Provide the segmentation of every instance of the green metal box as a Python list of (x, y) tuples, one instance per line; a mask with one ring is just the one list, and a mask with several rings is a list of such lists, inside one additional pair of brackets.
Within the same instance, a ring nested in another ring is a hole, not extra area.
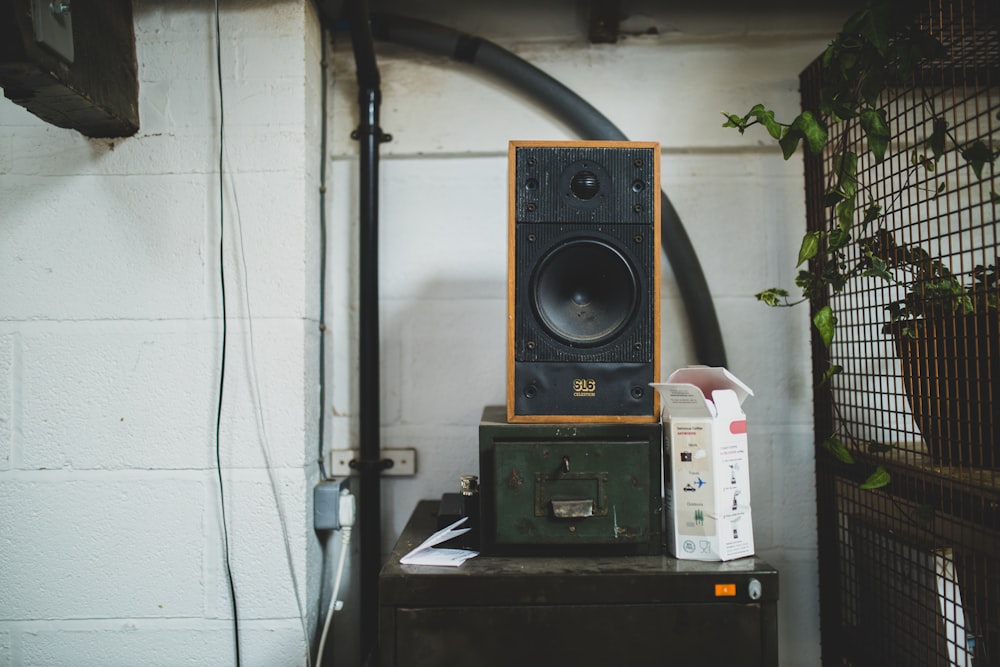
[(660, 423), (594, 423), (566, 424), (508, 423), (502, 406), (487, 406), (479, 426), (480, 449), (480, 548), (483, 553), (518, 555), (569, 553), (592, 554), (662, 554), (662, 427)]

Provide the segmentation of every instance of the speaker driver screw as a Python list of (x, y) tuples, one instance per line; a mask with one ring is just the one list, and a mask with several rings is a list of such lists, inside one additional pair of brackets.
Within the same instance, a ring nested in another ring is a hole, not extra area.
[(643, 347), (643, 343), (638, 341), (633, 344), (633, 349), (637, 351), (641, 350)]
[(643, 397), (644, 391), (642, 387), (637, 386), (632, 388), (631, 394), (634, 399), (639, 399)]
[(532, 243), (536, 241), (536, 235), (532, 233), (533, 234), (528, 234), (527, 238), (528, 242), (532, 242)]
[(636, 158), (633, 163), (635, 167), (640, 168), (644, 166), (644, 161), (640, 158)]
[(529, 350), (534, 350), (536, 346), (535, 342), (533, 341), (527, 341), (526, 344), (526, 348)]
[(642, 212), (642, 206), (639, 204), (635, 204), (632, 208), (633, 212), (638, 213)]
[(643, 239), (643, 236), (638, 234), (633, 237), (633, 241), (636, 243), (642, 243)]
[(531, 202), (526, 205), (527, 212), (534, 212), (537, 208), (537, 204), (533, 202)]
[(529, 399), (531, 399), (535, 397), (537, 393), (537, 389), (535, 385), (531, 384), (525, 387), (524, 392), (524, 396)]

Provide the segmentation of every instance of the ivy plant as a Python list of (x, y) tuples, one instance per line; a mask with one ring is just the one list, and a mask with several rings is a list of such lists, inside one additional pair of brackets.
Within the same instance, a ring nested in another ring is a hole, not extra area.
[[(873, 277), (903, 286), (905, 297), (887, 306), (889, 321), (910, 320), (941, 311), (971, 312), (979, 308), (996, 308), (997, 265), (975, 267), (973, 284), (967, 285), (923, 249), (897, 245), (881, 224), (888, 205), (869, 196), (866, 184), (859, 181), (859, 156), (848, 143), (849, 133), (841, 132), (836, 144), (830, 144), (831, 128), (840, 123), (854, 123), (863, 133), (865, 151), (877, 164), (884, 160), (891, 144), (893, 120), (879, 101), (885, 90), (912, 82), (920, 68), (947, 55), (943, 44), (921, 28), (895, 2), (871, 2), (851, 16), (821, 56), (821, 85), (816, 108), (805, 109), (789, 122), (781, 122), (766, 104), (756, 104), (743, 114), (724, 112), (723, 127), (736, 129), (742, 134), (757, 124), (777, 143), (786, 161), (796, 154), (801, 145), (810, 156), (829, 155), (832, 167), (823, 202), (829, 210), (827, 229), (807, 231), (800, 245), (795, 283), (802, 295), (794, 300), (787, 289), (771, 287), (754, 296), (768, 306), (792, 306), (805, 302), (816, 302), (812, 322), (823, 344), (829, 348), (836, 335), (837, 315), (827, 302), (856, 278)], [(946, 151), (956, 150), (979, 180), (992, 175), (999, 152), (985, 138), (959, 144), (945, 120), (927, 103), (929, 123), (922, 145), (914, 147), (909, 168), (933, 171)], [(822, 446), (840, 461), (853, 462), (853, 456), (838, 438), (831, 435)], [(880, 466), (861, 486), (875, 489), (889, 483), (889, 474)], [(822, 377), (824, 383), (842, 370), (832, 365)], [(869, 452), (883, 451), (884, 445), (868, 443)], [(995, 186), (990, 193), (994, 206), (1000, 202)]]

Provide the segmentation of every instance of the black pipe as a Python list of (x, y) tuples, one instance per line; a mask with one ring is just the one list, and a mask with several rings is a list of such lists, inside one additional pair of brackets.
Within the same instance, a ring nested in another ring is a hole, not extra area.
[[(510, 52), (486, 40), (423, 21), (386, 15), (371, 15), (374, 36), (379, 39), (476, 65), (521, 90), (546, 107), (586, 139), (610, 141), (623, 141), (628, 139), (611, 121), (571, 90), (539, 69)], [(661, 188), (661, 235), (663, 247), (674, 273), (688, 318), (698, 363), (713, 366), (727, 366), (725, 347), (708, 285), (691, 242), (676, 210)]]
[(360, 394), (360, 461), (356, 464), (360, 473), (359, 523), (360, 535), (360, 615), (361, 637), (360, 645), (362, 665), (374, 664), (378, 638), (378, 576), (381, 565), (381, 514), (380, 395), (378, 258), (378, 205), (379, 145), (384, 139), (379, 123), (381, 98), (380, 83), (366, 0), (351, 0), (348, 12), (358, 82), (359, 126), (353, 135), (360, 143), (360, 310), (359, 316)]

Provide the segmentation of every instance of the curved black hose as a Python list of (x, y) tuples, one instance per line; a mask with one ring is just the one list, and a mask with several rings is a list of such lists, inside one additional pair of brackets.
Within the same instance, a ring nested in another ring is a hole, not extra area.
[[(570, 126), (584, 139), (610, 141), (626, 141), (626, 137), (612, 122), (566, 86), (516, 55), (489, 41), (423, 21), (372, 13), (372, 33), (374, 38), (476, 65), (529, 95)], [(710, 291), (693, 247), (675, 208), (661, 188), (661, 232), (662, 244), (677, 281), (688, 318), (698, 363), (713, 366), (726, 366), (726, 355), (722, 336)]]

